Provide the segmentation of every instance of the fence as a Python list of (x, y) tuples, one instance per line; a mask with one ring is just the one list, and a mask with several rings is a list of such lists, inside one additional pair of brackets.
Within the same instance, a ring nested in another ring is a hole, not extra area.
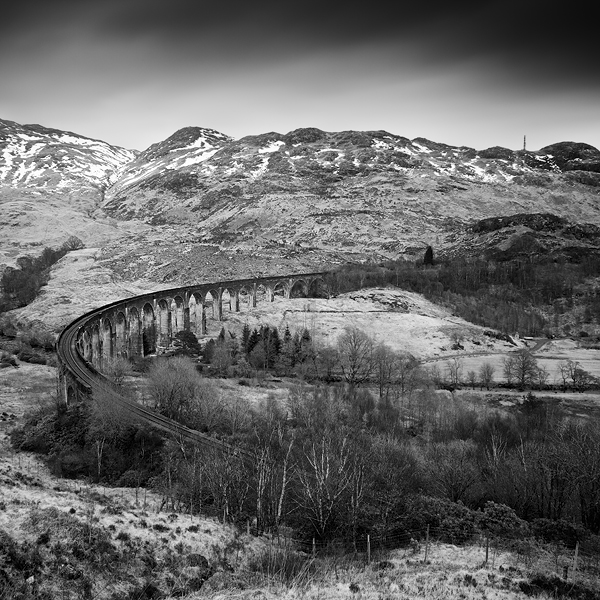
[(392, 558), (427, 564), (442, 562), (468, 569), (487, 568), (503, 571), (529, 573), (534, 572), (553, 573), (566, 580), (573, 581), (600, 581), (600, 553), (598, 549), (583, 541), (570, 548), (561, 543), (549, 543), (530, 538), (514, 539), (488, 535), (481, 533), (460, 535), (455, 529), (439, 527), (425, 527), (417, 530), (388, 534), (364, 534), (358, 537), (354, 543), (346, 541), (322, 541), (315, 539), (297, 539), (284, 535), (264, 536), (272, 551), (281, 550), (299, 552), (316, 559), (321, 558), (340, 563), (359, 562), (367, 565)]

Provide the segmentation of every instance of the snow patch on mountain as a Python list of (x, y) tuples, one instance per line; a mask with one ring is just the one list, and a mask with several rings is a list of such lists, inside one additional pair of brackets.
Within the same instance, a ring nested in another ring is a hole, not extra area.
[(0, 144), (2, 160), (0, 162), (0, 184), (21, 187), (55, 187), (62, 188), (81, 185), (103, 188), (116, 180), (120, 168), (135, 157), (135, 152), (121, 148), (112, 146), (104, 142), (69, 133), (0, 120)]

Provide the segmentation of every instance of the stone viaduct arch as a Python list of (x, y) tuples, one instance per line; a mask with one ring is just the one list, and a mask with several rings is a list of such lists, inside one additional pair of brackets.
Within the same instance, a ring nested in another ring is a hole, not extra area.
[(207, 320), (222, 321), (227, 312), (242, 312), (264, 301), (272, 302), (277, 297), (291, 298), (328, 293), (323, 272), (296, 275), (269, 277), (190, 285), (129, 298), (100, 308), (79, 318), (68, 326), (60, 336), (57, 347), (60, 363), (58, 393), (63, 402), (70, 403), (83, 394), (89, 393), (89, 387), (82, 383), (86, 372), (101, 372), (110, 360), (117, 357), (130, 358), (164, 352), (177, 332), (185, 330), (200, 336), (207, 334)]

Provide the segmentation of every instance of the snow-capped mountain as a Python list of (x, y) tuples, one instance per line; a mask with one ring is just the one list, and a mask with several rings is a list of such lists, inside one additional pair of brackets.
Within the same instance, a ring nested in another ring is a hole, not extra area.
[(90, 186), (102, 190), (116, 181), (120, 169), (135, 158), (135, 152), (111, 145), (105, 142), (88, 138), (72, 133), (51, 129), (37, 125), (22, 125), (10, 121), (0, 120), (0, 186), (7, 186), (17, 188), (43, 188), (53, 190), (83, 185)]
[[(211, 129), (188, 127), (138, 153), (73, 134), (39, 126), (0, 121), (0, 200), (3, 212), (0, 222), (0, 234), (19, 232), (20, 249), (40, 241), (40, 223), (44, 223), (44, 244), (69, 232), (80, 235), (86, 244), (103, 246), (103, 256), (116, 260), (114, 268), (127, 278), (147, 276), (164, 281), (198, 279), (197, 265), (202, 263), (205, 277), (214, 268), (219, 277), (264, 261), (260, 271), (295, 268), (283, 263), (303, 259), (303, 269), (336, 261), (389, 258), (404, 254), (419, 254), (428, 243), (441, 250), (453, 247), (471, 225), (481, 219), (540, 212), (582, 223), (600, 224), (600, 151), (583, 143), (561, 142), (534, 152), (494, 147), (483, 150), (442, 144), (422, 138), (410, 139), (383, 131), (326, 132), (310, 127), (283, 134), (272, 132), (236, 140)], [(5, 259), (18, 253), (13, 249), (4, 253)]]

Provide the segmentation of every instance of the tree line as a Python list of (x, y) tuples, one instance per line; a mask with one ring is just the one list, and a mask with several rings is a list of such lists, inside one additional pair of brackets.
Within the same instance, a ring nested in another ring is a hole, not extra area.
[(17, 267), (5, 267), (0, 280), (0, 312), (6, 311), (25, 306), (34, 300), (42, 286), (48, 282), (50, 267), (71, 251), (83, 248), (83, 242), (75, 236), (70, 236), (66, 242), (56, 249), (45, 247), (38, 257), (24, 256), (16, 259)]
[(426, 256), (423, 262), (415, 262), (400, 260), (374, 264), (344, 265), (329, 275), (328, 284), (333, 293), (342, 293), (364, 288), (391, 285), (422, 294), (432, 301), (446, 305), (455, 313), (471, 322), (512, 334), (518, 331), (522, 335), (540, 335), (564, 327), (562, 316), (576, 305), (582, 308), (574, 313), (580, 325), (597, 321), (600, 316), (600, 299), (595, 292), (582, 292), (581, 286), (588, 278), (600, 275), (600, 262), (592, 257), (575, 262), (540, 256), (502, 261), (477, 258), (458, 258), (440, 261), (434, 264), (432, 256)]
[[(448, 529), (473, 531), (474, 516), (490, 501), (505, 507), (533, 528), (545, 521), (562, 524), (576, 537), (600, 534), (600, 435), (594, 422), (568, 420), (555, 403), (529, 393), (510, 411), (492, 410), (472, 400), (436, 390), (427, 369), (413, 358), (373, 344), (362, 331), (348, 329), (335, 348), (339, 362), (340, 381), (302, 380), (290, 384), (286, 396), (274, 392), (258, 404), (234, 389), (223, 389), (199, 372), (190, 358), (183, 356), (158, 359), (150, 366), (143, 401), (160, 413), (246, 450), (231, 454), (191, 446), (178, 439), (165, 439), (145, 426), (131, 421), (105, 398), (60, 411), (50, 410), (32, 416), (13, 436), (15, 447), (47, 453), (51, 467), (60, 474), (137, 487), (148, 485), (162, 494), (165, 507), (212, 515), (241, 525), (251, 520), (260, 531), (274, 531), (285, 525), (306, 539), (339, 540), (352, 546), (366, 535), (391, 536), (434, 522)], [(261, 345), (275, 344), (273, 330), (262, 327), (241, 336), (239, 354), (244, 361)], [(281, 336), (278, 363), (286, 343), (302, 354), (304, 332)], [(122, 365), (116, 364), (106, 372), (128, 394), (129, 390)], [(565, 364), (565, 378), (577, 377), (577, 364)], [(228, 344), (233, 338), (225, 331), (220, 344)], [(322, 373), (321, 357), (307, 361), (318, 363)]]

